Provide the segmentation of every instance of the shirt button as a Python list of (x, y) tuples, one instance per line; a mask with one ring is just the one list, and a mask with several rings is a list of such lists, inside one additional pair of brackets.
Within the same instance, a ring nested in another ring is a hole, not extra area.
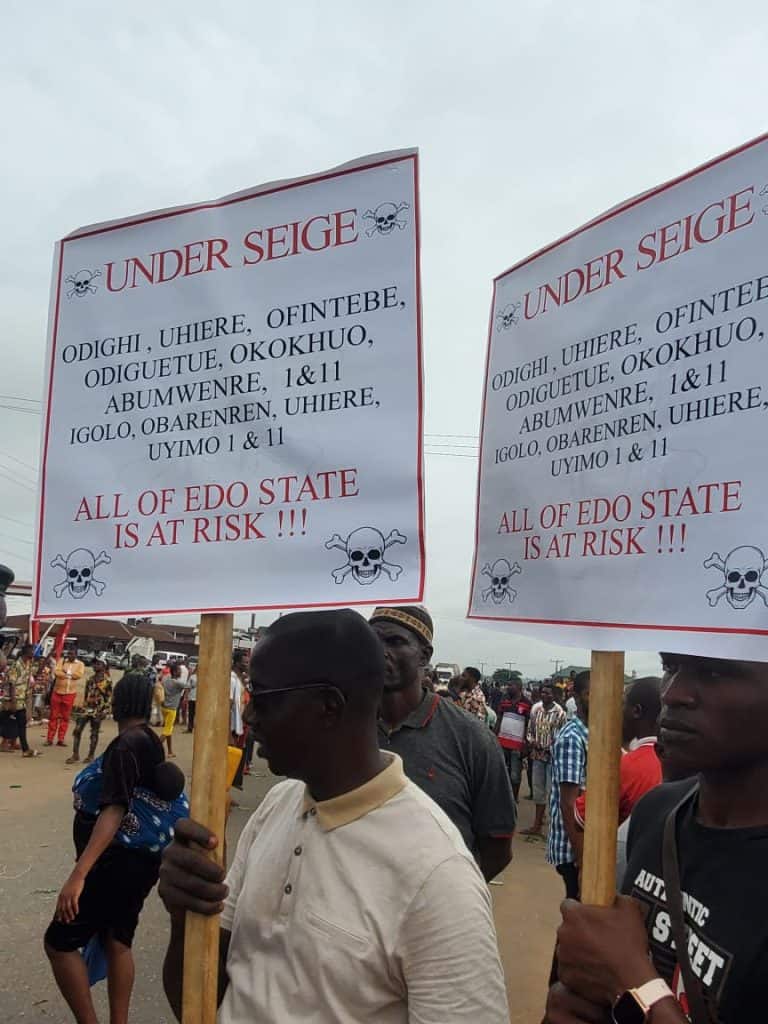
[(290, 883), (285, 885), (284, 890), (284, 891), (286, 895), (290, 895), (292, 892), (292, 886)]
[(294, 854), (297, 856), (301, 855), (302, 851), (302, 846), (300, 845), (294, 849)]

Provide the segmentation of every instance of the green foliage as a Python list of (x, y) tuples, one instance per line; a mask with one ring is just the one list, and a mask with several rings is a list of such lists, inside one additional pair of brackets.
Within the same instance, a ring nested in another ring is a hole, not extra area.
[(492, 676), (492, 679), (495, 684), (499, 686), (505, 685), (513, 681), (522, 682), (522, 675), (518, 670), (500, 669), (495, 670)]

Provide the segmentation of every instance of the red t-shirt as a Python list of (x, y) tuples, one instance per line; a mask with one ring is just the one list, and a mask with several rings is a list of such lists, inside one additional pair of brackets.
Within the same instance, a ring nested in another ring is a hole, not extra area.
[[(662, 783), (662, 769), (660, 760), (656, 752), (656, 737), (649, 737), (638, 741), (634, 748), (622, 756), (620, 764), (620, 785), (619, 824), (623, 823), (631, 814), (636, 803), (650, 790)], [(575, 814), (577, 823), (583, 828), (586, 814), (586, 791), (576, 799)]]

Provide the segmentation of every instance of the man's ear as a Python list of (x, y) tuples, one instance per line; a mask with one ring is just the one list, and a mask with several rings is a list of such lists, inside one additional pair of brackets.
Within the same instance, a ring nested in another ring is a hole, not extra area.
[(323, 718), (329, 723), (335, 723), (341, 716), (344, 708), (345, 702), (341, 694), (335, 688), (321, 691)]
[(421, 664), (425, 666), (430, 663), (433, 655), (433, 647), (430, 645), (425, 643), (421, 645), (422, 655)]

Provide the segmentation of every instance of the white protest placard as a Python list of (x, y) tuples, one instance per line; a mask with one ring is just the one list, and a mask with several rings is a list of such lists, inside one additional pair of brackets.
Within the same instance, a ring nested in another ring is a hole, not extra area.
[(505, 712), (502, 721), (498, 734), (501, 738), (514, 741), (518, 743), (522, 746), (525, 739), (525, 719), (523, 716), (513, 712)]
[(668, 184), (625, 203), (513, 267), (495, 280), (488, 349), (478, 492), (477, 537), (469, 610), (470, 619), (508, 623), (517, 632), (603, 650), (642, 648), (765, 660), (768, 656), (768, 222), (768, 137), (763, 137)]
[(56, 246), (49, 327), (49, 383), (42, 460), (34, 615), (72, 617), (322, 606), (420, 600), (423, 589), (422, 410), (417, 153), (402, 151), (369, 157), (315, 176), (273, 183), (207, 203), (146, 214), (75, 231)]

